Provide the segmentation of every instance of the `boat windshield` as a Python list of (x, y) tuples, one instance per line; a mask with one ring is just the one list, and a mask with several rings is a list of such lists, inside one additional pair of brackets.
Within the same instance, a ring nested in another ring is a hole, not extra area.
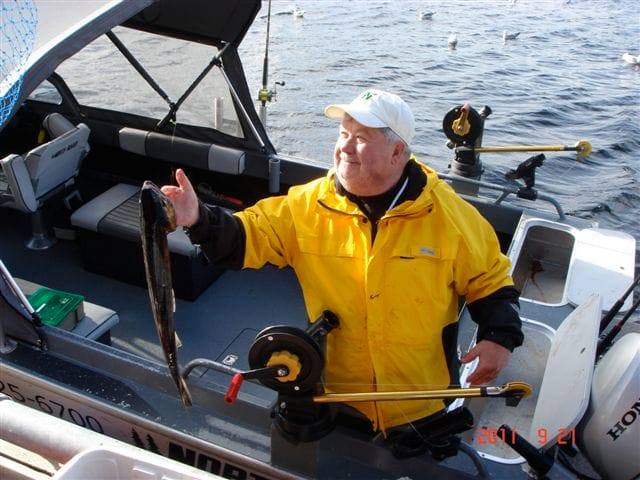
[[(163, 119), (169, 110), (169, 105), (140, 75), (107, 36), (103, 35), (60, 65), (56, 71), (65, 81), (80, 105), (135, 114), (158, 119)], [(218, 52), (216, 47), (176, 39), (118, 26), (113, 32), (173, 102), (177, 101)], [(180, 107), (177, 113), (177, 123), (216, 129), (226, 134), (242, 138), (243, 134), (229, 89), (219, 68), (213, 68)], [(45, 82), (30, 95), (32, 99), (59, 103), (59, 98), (51, 92), (51, 86)]]

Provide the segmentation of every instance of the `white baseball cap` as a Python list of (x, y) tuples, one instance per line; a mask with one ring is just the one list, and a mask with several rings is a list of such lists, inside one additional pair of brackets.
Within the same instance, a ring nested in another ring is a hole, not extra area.
[(326, 107), (323, 114), (330, 118), (343, 118), (345, 112), (359, 123), (367, 127), (378, 128), (389, 127), (409, 146), (414, 136), (415, 124), (413, 113), (404, 100), (394, 94), (374, 89), (368, 89), (361, 93), (350, 104), (333, 104)]

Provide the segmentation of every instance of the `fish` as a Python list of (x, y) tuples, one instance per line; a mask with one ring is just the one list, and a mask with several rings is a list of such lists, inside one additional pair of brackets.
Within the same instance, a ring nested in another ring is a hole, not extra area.
[(170, 259), (167, 236), (177, 228), (175, 211), (171, 200), (161, 192), (160, 188), (151, 181), (145, 181), (141, 190), (139, 202), (139, 208), (140, 228), (144, 262), (150, 302), (156, 328), (170, 374), (176, 385), (183, 405), (187, 407), (192, 405), (191, 395), (184, 379), (180, 374), (177, 356), (178, 340), (176, 335), (174, 318), (175, 308), (175, 297), (173, 292)]

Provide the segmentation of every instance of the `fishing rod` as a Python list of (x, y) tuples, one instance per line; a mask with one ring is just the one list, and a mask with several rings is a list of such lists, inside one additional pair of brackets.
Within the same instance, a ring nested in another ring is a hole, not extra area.
[(634, 289), (640, 282), (640, 274), (632, 283), (629, 287), (624, 293), (609, 310), (605, 316), (601, 320), (599, 330), (599, 334), (603, 333), (615, 316), (620, 310), (629, 296), (631, 295)]
[(462, 146), (457, 146), (455, 149), (456, 152), (493, 153), (531, 152), (558, 151), (575, 151), (580, 158), (584, 158), (591, 154), (593, 148), (588, 140), (579, 140), (574, 146), (560, 145), (518, 145), (496, 146), (477, 147), (477, 148)]
[[(267, 111), (266, 104), (276, 99), (277, 94), (276, 87), (271, 90), (268, 87), (269, 61), (270, 26), (271, 16), (271, 0), (269, 0), (268, 5), (267, 22), (265, 48), (265, 52), (263, 62), (262, 85), (258, 92), (258, 101), (261, 103), (259, 111), (260, 120), (266, 129)], [(285, 82), (276, 81), (275, 85), (285, 86)]]
[(266, 33), (265, 48), (265, 52), (263, 62), (262, 87), (258, 93), (258, 99), (261, 101), (262, 107), (266, 107), (266, 103), (269, 99), (268, 84), (268, 72), (269, 62), (268, 58), (269, 50), (270, 32), (271, 10), (271, 0), (269, 0), (268, 5), (267, 22)]
[(607, 335), (598, 342), (596, 353), (596, 358), (598, 358), (609, 348), (613, 341), (613, 340), (620, 331), (627, 321), (631, 316), (638, 308), (640, 304), (640, 298), (638, 298), (629, 310), (620, 321), (617, 322), (607, 334)]

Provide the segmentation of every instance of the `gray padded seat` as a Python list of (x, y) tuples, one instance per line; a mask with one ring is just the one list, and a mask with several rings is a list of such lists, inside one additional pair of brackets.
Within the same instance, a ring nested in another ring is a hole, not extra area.
[(19, 210), (31, 215), (32, 225), (32, 237), (27, 243), (28, 247), (36, 250), (48, 248), (55, 240), (49, 236), (49, 228), (43, 214), (43, 208), (48, 201), (62, 192), (71, 189), (79, 172), (81, 163), (89, 151), (88, 139), (90, 132), (89, 128), (82, 123), (75, 126), (59, 113), (52, 113), (45, 118), (42, 125), (49, 133), (52, 139), (23, 155), (12, 154), (0, 160), (0, 206)]
[(75, 178), (78, 174), (82, 161), (89, 151), (88, 141), (90, 130), (86, 125), (81, 123), (75, 126), (59, 113), (52, 113), (44, 119), (43, 126), (48, 132), (52, 140), (28, 152), (25, 157), (25, 163), (33, 184), (36, 198), (41, 198), (57, 189), (74, 182)]
[[(126, 184), (117, 184), (81, 207), (72, 214), (71, 222), (78, 230), (85, 269), (141, 286), (146, 286), (141, 246), (139, 218), (139, 187)], [(199, 248), (193, 245), (183, 230), (180, 228), (168, 235), (168, 243), (171, 256), (173, 284), (176, 296), (189, 300), (194, 300), (222, 273), (222, 269), (209, 266)]]

